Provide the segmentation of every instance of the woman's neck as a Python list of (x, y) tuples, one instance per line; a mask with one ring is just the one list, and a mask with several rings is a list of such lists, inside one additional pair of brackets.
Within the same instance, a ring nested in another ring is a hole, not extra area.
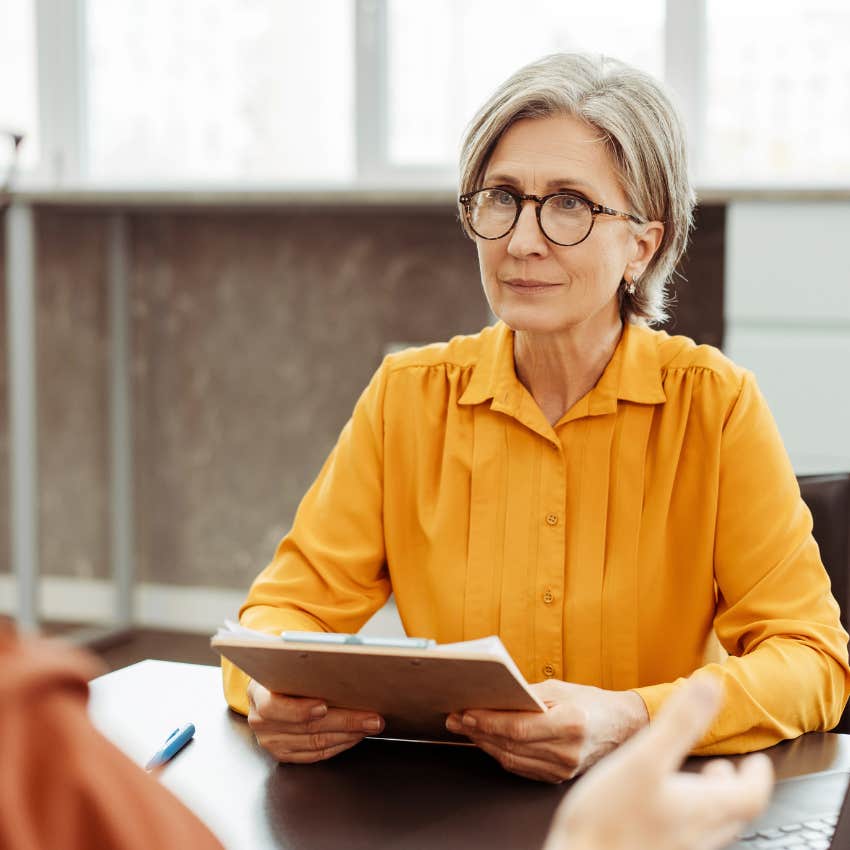
[(595, 386), (613, 355), (623, 329), (622, 321), (618, 320), (601, 329), (579, 326), (560, 333), (537, 333), (526, 331), (516, 331), (514, 337), (514, 356), (516, 373), (520, 381), (530, 392), (552, 426), (580, 399)]

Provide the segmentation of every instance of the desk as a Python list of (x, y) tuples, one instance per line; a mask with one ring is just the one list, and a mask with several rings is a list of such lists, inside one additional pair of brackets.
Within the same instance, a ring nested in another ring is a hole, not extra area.
[[(257, 745), (244, 719), (228, 710), (222, 696), (219, 668), (147, 660), (92, 681), (90, 714), (97, 727), (137, 763), (143, 765), (174, 727), (190, 721), (198, 727), (195, 739), (163, 770), (162, 781), (218, 835), (228, 850), (278, 848), (298, 850), (380, 850), (384, 848), (458, 850), (539, 849), (566, 787), (540, 784), (504, 772), (489, 756), (474, 748), (369, 740), (326, 763), (305, 766), (279, 765)], [(812, 734), (769, 749), (779, 780), (821, 771), (850, 770), (850, 735)]]

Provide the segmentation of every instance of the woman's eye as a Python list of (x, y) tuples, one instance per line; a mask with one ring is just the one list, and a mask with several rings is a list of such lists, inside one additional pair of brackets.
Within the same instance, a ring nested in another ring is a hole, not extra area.
[(581, 201), (576, 197), (569, 195), (558, 195), (551, 199), (557, 208), (564, 211), (573, 211), (581, 205)]
[(493, 192), (493, 202), (498, 205), (509, 206), (514, 204), (514, 198), (509, 194), (502, 191)]

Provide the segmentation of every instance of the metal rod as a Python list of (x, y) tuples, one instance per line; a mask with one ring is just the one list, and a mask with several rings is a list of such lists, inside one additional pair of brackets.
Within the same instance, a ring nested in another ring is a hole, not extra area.
[(6, 234), (5, 249), (6, 254), (7, 318), (9, 372), (10, 502), (11, 556), (17, 583), (17, 620), (21, 630), (34, 630), (38, 623), (38, 602), (37, 583), (39, 571), (38, 531), (37, 398), (37, 371), (35, 337), (35, 305), (36, 301), (34, 215), (31, 206), (14, 200), (5, 213)]

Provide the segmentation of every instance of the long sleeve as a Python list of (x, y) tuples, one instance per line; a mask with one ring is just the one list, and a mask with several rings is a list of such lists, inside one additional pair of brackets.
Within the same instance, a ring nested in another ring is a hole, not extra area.
[[(383, 528), (383, 400), (387, 377), (385, 367), (378, 371), (364, 391), (320, 473), (299, 506), (291, 531), (282, 540), (271, 563), (258, 575), (240, 612), (240, 623), (250, 628), (271, 633), (288, 629), (315, 631), (356, 632), (389, 597), (390, 585), (386, 570)], [(247, 676), (225, 659), (223, 665), (225, 697), (234, 710), (247, 714)]]
[(76, 849), (156, 850), (221, 850), (221, 846), (204, 825), (153, 777), (144, 773), (93, 728), (86, 713), (87, 677), (95, 668), (87, 657), (53, 643), (19, 643), (8, 625), (0, 627), (0, 663), (4, 672), (0, 688), (0, 739), (3, 748), (0, 763), (0, 845), (5, 850)]
[[(723, 710), (696, 750), (701, 754), (730, 753), (756, 750), (807, 731), (830, 729), (838, 722), (850, 689), (846, 633), (840, 624), (838, 608), (811, 532), (812, 523), (770, 411), (749, 373), (745, 373), (740, 392), (729, 414), (722, 433), (714, 563), (718, 602), (713, 627), (729, 658), (704, 667), (725, 681), (727, 697)], [(652, 716), (681, 680), (637, 689)]]

